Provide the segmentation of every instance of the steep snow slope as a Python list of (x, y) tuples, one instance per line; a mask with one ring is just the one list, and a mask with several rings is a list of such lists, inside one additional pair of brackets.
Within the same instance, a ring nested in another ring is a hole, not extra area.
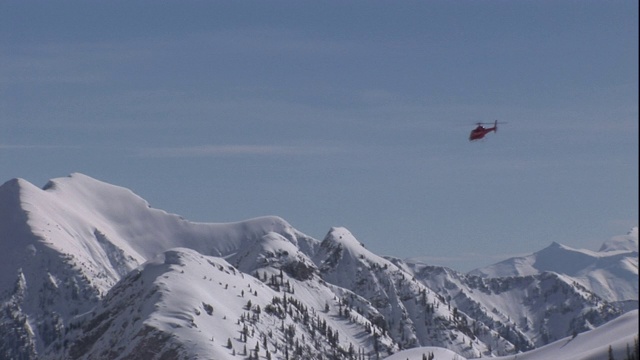
[(494, 278), (513, 276), (520, 276), (535, 275), (545, 272), (553, 272), (567, 276), (581, 285), (590, 289), (604, 299), (611, 302), (634, 301), (637, 309), (638, 293), (638, 228), (636, 227), (625, 236), (616, 237), (604, 243), (599, 252), (581, 249), (574, 249), (554, 242), (548, 247), (531, 255), (509, 259), (490, 266), (472, 271), (468, 274)]

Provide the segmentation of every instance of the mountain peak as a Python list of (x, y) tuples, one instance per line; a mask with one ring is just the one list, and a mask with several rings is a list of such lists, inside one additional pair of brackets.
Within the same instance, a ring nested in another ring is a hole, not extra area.
[(329, 241), (337, 243), (348, 248), (353, 249), (365, 248), (364, 244), (363, 244), (355, 238), (349, 230), (343, 227), (332, 227), (325, 237), (324, 241)]
[(23, 190), (28, 189), (36, 188), (35, 186), (26, 180), (21, 178), (14, 178), (7, 181), (0, 186), (0, 193), (4, 193), (8, 194), (9, 193), (13, 194), (13, 196), (18, 197)]
[(0, 188), (4, 188), (9, 189), (16, 188), (20, 187), (20, 183), (23, 182), (27, 181), (26, 180), (19, 178), (14, 178), (5, 182)]
[(364, 247), (364, 245), (353, 236), (350, 231), (343, 227), (332, 227), (323, 240), (320, 245), (321, 251), (316, 254), (316, 263), (324, 265), (321, 268), (325, 270), (334, 269), (342, 264), (342, 267), (347, 266), (348, 271), (354, 271), (353, 266), (357, 266), (362, 259), (369, 259), (378, 262), (388, 262), (372, 253)]

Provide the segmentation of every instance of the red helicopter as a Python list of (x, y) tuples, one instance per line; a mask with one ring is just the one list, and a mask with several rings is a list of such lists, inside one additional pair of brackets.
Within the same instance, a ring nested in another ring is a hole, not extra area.
[(493, 127), (490, 127), (486, 128), (482, 125), (487, 125), (491, 123), (480, 123), (482, 122), (477, 123), (477, 127), (471, 131), (469, 138), (470, 141), (473, 141), (478, 140), (483, 138), (489, 133), (493, 131), (493, 132), (497, 132), (497, 126), (498, 122), (497, 120), (493, 123)]

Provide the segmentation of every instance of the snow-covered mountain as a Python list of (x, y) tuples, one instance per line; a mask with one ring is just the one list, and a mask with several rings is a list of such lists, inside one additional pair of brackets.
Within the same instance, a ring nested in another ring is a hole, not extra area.
[(496, 331), (515, 346), (518, 351), (526, 351), (572, 334), (592, 329), (622, 314), (623, 310), (604, 300), (586, 288), (561, 275), (549, 272), (538, 275), (492, 278), (485, 278), (459, 273), (447, 268), (430, 266), (422, 264), (411, 263), (406, 264), (419, 280), (446, 298), (450, 304), (476, 321)]
[(603, 324), (626, 311), (638, 309), (638, 228), (634, 227), (627, 235), (615, 237), (605, 242), (600, 251), (578, 250), (556, 243), (536, 253), (522, 257), (509, 259), (494, 265), (464, 274), (444, 267), (434, 266), (410, 260), (393, 260), (427, 286), (445, 297), (454, 306), (476, 320), (488, 325), (514, 344), (518, 350), (529, 350), (576, 333), (582, 332)]
[[(201, 358), (233, 359), (258, 355), (262, 358), (341, 358), (389, 355), (405, 348), (421, 346), (442, 347), (466, 357), (505, 355), (542, 345), (571, 333), (581, 332), (619, 316), (625, 310), (595, 292), (590, 285), (574, 281), (571, 274), (544, 273), (493, 278), (456, 273), (452, 270), (384, 258), (372, 253), (345, 228), (332, 228), (321, 242), (301, 233), (281, 218), (270, 216), (233, 223), (195, 223), (154, 208), (128, 189), (107, 184), (79, 173), (52, 180), (41, 189), (21, 179), (10, 180), (0, 187), (0, 329), (0, 358), (23, 359)], [(627, 240), (621, 238), (604, 244), (601, 252), (622, 253)], [(637, 308), (637, 228), (635, 238)], [(617, 272), (600, 273), (616, 279)]]
[[(619, 317), (593, 330), (574, 336), (564, 338), (542, 347), (516, 356), (498, 357), (494, 360), (547, 360), (551, 359), (578, 360), (628, 359), (630, 355), (638, 357), (638, 311), (634, 310)], [(448, 360), (465, 360), (467, 359), (447, 349), (428, 347), (422, 347), (403, 351), (390, 356), (385, 360), (420, 360), (433, 355), (433, 359)]]
[[(324, 354), (361, 351), (372, 347), (373, 338), (362, 332), (341, 331), (350, 327), (356, 329), (368, 321), (360, 316), (344, 316), (338, 313), (338, 301), (328, 287), (308, 286), (314, 282), (300, 282), (285, 275), (275, 274), (275, 281), (268, 275), (266, 280), (243, 273), (222, 258), (207, 256), (190, 249), (176, 248), (165, 252), (129, 274), (110, 291), (97, 308), (90, 313), (74, 318), (69, 326), (70, 331), (61, 339), (50, 347), (47, 356), (53, 358), (60, 356), (71, 359), (150, 359), (157, 355), (172, 359), (210, 358), (223, 359), (243, 358), (252, 355), (281, 358), (288, 354), (312, 358)], [(377, 340), (381, 347), (394, 347), (392, 340), (384, 335)]]
[(638, 292), (638, 227), (634, 227), (627, 235), (614, 237), (603, 244), (599, 251), (593, 251), (581, 249), (574, 249), (554, 242), (546, 248), (528, 256), (512, 258), (484, 268), (474, 270), (469, 274), (492, 278), (500, 278), (514, 276), (538, 275), (547, 272), (553, 272), (568, 277), (569, 281), (574, 281), (587, 288), (609, 302), (634, 302), (637, 309)]
[(73, 317), (92, 310), (118, 281), (142, 264), (170, 249), (182, 247), (192, 249), (202, 254), (224, 257), (232, 256), (242, 249), (250, 248), (263, 237), (269, 234), (276, 234), (302, 249), (312, 250), (313, 244), (319, 242), (298, 232), (282, 219), (275, 217), (267, 217), (229, 224), (205, 224), (189, 222), (176, 215), (150, 208), (146, 202), (127, 189), (101, 182), (81, 174), (74, 174), (68, 177), (52, 180), (42, 190), (21, 179), (10, 180), (0, 188), (0, 265), (0, 293), (2, 297), (3, 320), (0, 326), (3, 333), (15, 333), (14, 337), (0, 339), (0, 350), (12, 357), (41, 353), (66, 332)]

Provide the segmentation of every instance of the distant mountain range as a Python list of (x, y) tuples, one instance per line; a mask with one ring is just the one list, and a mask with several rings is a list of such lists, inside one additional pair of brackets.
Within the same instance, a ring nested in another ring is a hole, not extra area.
[(492, 278), (520, 276), (539, 275), (545, 272), (552, 272), (563, 275), (591, 290), (605, 300), (612, 302), (634, 302), (637, 309), (638, 291), (638, 227), (631, 230), (627, 235), (615, 237), (605, 242), (598, 252), (580, 249), (574, 249), (555, 242), (548, 247), (531, 255), (509, 259), (490, 266), (473, 271), (469, 274)]
[(638, 307), (638, 229), (605, 242), (599, 252), (572, 249), (556, 243), (532, 255), (512, 259), (465, 274), (447, 268), (375, 255), (345, 228), (331, 228), (323, 240), (312, 239), (278, 217), (264, 217), (233, 223), (196, 223), (154, 208), (131, 191), (77, 173), (66, 178), (53, 179), (41, 189), (20, 178), (8, 181), (0, 187), (0, 334), (0, 359), (190, 359), (194, 358), (239, 359), (382, 358), (405, 349), (426, 346), (442, 348), (467, 358), (515, 354), (596, 328)]

